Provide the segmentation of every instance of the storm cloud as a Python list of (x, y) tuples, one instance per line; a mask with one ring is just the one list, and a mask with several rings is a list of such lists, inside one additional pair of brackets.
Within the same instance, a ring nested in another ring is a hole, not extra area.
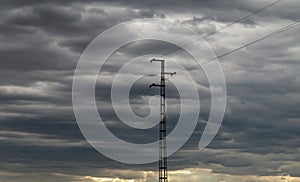
[[(84, 138), (76, 122), (72, 105), (72, 82), (77, 63), (82, 53), (93, 39), (106, 30), (125, 21), (146, 18), (159, 18), (180, 22), (203, 36), (216, 32), (205, 38), (217, 56), (226, 53), (299, 20), (300, 16), (300, 2), (293, 0), (284, 0), (238, 23), (234, 22), (272, 3), (274, 1), (244, 0), (223, 1), (219, 0), (183, 1), (139, 1), (135, 0), (125, 1), (120, 0), (110, 1), (44, 1), (2, 0), (0, 4), (0, 56), (0, 181), (93, 181), (116, 180), (155, 181), (157, 164), (133, 165), (120, 163), (106, 157), (96, 151)], [(202, 69), (193, 66), (193, 58), (175, 45), (160, 41), (149, 40), (133, 42), (118, 49), (108, 60), (99, 74), (95, 90), (98, 109), (110, 130), (118, 137), (133, 143), (144, 143), (156, 141), (158, 126), (146, 130), (133, 129), (121, 122), (113, 112), (110, 95), (111, 83), (119, 69), (128, 61), (136, 57), (151, 54), (159, 54), (169, 56), (178, 62), (182, 61), (190, 68), (190, 72), (196, 80), (201, 102), (201, 110), (197, 126), (192, 136), (181, 149), (169, 158), (170, 180), (176, 182), (190, 177), (196, 180), (213, 181), (300, 181), (300, 74), (300, 43), (299, 26), (279, 34), (223, 57), (219, 59), (224, 72), (227, 86), (227, 104), (225, 116), (221, 128), (213, 142), (206, 149), (198, 150), (198, 143), (209, 115), (211, 94), (208, 81)], [(159, 94), (158, 88), (141, 94), (141, 91), (159, 80), (158, 71), (152, 75), (146, 75), (141, 79), (136, 81), (130, 92), (131, 106), (138, 115), (144, 116), (150, 113), (148, 105), (151, 99)], [(167, 92), (169, 132), (175, 127), (180, 109), (179, 94), (172, 83), (168, 82)], [(183, 40), (190, 36), (180, 32), (172, 32)], [(109, 47), (117, 37), (113, 37), (105, 46)], [(142, 74), (137, 66), (132, 74)], [(121, 36), (128, 36), (130, 32), (124, 31)], [(121, 83), (120, 90), (127, 84)]]

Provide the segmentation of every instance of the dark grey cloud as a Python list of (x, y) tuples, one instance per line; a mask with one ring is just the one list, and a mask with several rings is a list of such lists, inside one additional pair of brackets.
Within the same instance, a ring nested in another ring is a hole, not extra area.
[[(33, 179), (39, 182), (42, 176), (49, 181), (77, 181), (81, 176), (118, 177), (126, 179), (135, 179), (139, 178), (128, 171), (115, 173), (107, 170), (156, 170), (156, 163), (141, 165), (129, 165), (115, 162), (96, 152), (84, 139), (76, 123), (72, 108), (71, 97), (72, 78), (79, 56), (89, 43), (100, 33), (121, 22), (138, 18), (168, 18), (184, 23), (202, 35), (208, 34), (270, 3), (270, 1), (223, 1), (219, 0), (209, 1), (112, 1), (7, 1), (0, 2), (1, 15), (0, 26), (0, 70), (0, 175), (7, 181), (29, 181)], [(210, 98), (208, 83), (201, 69), (192, 69), (193, 77), (197, 80), (202, 106), (199, 123), (194, 133), (184, 147), (169, 159), (171, 170), (195, 167), (212, 169), (214, 173), (221, 173), (233, 175), (254, 175), (263, 176), (285, 174), (299, 177), (299, 144), (300, 114), (299, 43), (300, 37), (296, 28), (221, 59), (227, 83), (228, 95), (228, 105), (222, 127), (214, 141), (205, 150), (198, 150), (197, 145), (209, 114)], [(299, 1), (282, 1), (282, 2), (258, 14), (215, 35), (211, 36), (208, 40), (217, 55), (231, 50), (286, 25), (291, 21), (299, 18)], [(112, 112), (111, 101), (107, 94), (111, 86), (110, 82), (103, 82), (100, 78), (96, 88), (96, 96), (100, 114), (107, 117), (108, 128), (119, 137), (131, 142), (142, 143), (154, 141), (156, 137), (157, 127), (147, 130), (133, 130), (121, 123)], [(173, 45), (156, 41), (138, 41), (120, 48), (108, 61), (103, 70), (108, 81), (112, 80), (115, 74), (129, 59), (146, 54), (158, 53), (163, 55), (178, 49)], [(136, 82), (131, 91), (131, 103), (137, 114), (146, 115), (149, 111), (149, 96), (158, 95), (158, 89), (136, 98), (137, 93), (151, 83), (157, 81), (157, 77), (150, 75)], [(175, 127), (178, 116), (176, 108), (168, 110), (169, 132)], [(178, 105), (178, 95), (175, 88), (169, 85), (168, 98), (174, 108)], [(191, 62), (191, 57), (180, 52), (170, 56), (176, 60), (182, 58)]]

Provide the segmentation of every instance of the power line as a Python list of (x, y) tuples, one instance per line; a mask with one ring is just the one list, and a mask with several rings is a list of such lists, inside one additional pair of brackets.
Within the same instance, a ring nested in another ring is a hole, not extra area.
[[(243, 45), (228, 52), (224, 53), (209, 60), (201, 64), (206, 64), (210, 62), (227, 56), (242, 49), (253, 45), (264, 40), (277, 35), (284, 32), (296, 27), (300, 25), (300, 19), (292, 23), (266, 35), (253, 41)], [(185, 69), (191, 69), (196, 67), (200, 65), (197, 64), (195, 65), (193, 65), (185, 67)], [(178, 73), (182, 72), (184, 71), (180, 71)]]
[(212, 32), (208, 34), (203, 37), (196, 39), (195, 40), (180, 47), (178, 47), (174, 50), (173, 50), (163, 56), (169, 55), (183, 49), (183, 48), (193, 44), (200, 40), (205, 39), (215, 34), (219, 33), (219, 32), (228, 28), (247, 19), (248, 18), (257, 14), (275, 5), (284, 0), (278, 0), (274, 2), (265, 6), (264, 7), (253, 12), (235, 21), (224, 27)]
[(286, 26), (280, 29), (275, 31), (260, 38), (246, 44), (242, 46), (230, 51), (220, 55), (206, 62), (206, 63), (220, 58), (224, 57), (237, 51), (250, 46), (257, 43), (262, 41), (266, 39), (274, 36), (281, 33), (296, 27), (300, 25), (300, 20), (297, 20), (297, 21)]
[(227, 28), (232, 26), (233, 25), (241, 22), (252, 16), (253, 16), (265, 10), (266, 9), (271, 7), (279, 3), (280, 2), (284, 1), (282, 0), (278, 0), (264, 7), (253, 12), (248, 15), (229, 24), (228, 25), (221, 28), (204, 36), (203, 38), (206, 38), (219, 32)]
[[(164, 55), (164, 56), (169, 55), (178, 51), (182, 49), (182, 47), (185, 47), (190, 45), (202, 39), (203, 38), (205, 39), (215, 34), (219, 33), (219, 32), (228, 28), (249, 18), (277, 4), (280, 2), (284, 1), (282, 0), (278, 0), (261, 8), (233, 22), (224, 27), (221, 28), (206, 35), (205, 36), (195, 40), (192, 42), (185, 45), (181, 47), (179, 47)], [(138, 69), (136, 70), (138, 70), (135, 74), (141, 73), (146, 67), (150, 63), (147, 63), (147, 64)], [(100, 98), (101, 99), (107, 99), (110, 95), (110, 93), (107, 93), (107, 94)], [(132, 78), (127, 79), (129, 80), (125, 80), (122, 84), (121, 82), (121, 86), (126, 84), (128, 81), (132, 79)]]

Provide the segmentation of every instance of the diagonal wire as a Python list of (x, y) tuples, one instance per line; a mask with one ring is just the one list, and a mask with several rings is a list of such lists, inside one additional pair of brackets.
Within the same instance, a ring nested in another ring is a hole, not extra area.
[(224, 27), (210, 33), (204, 36), (194, 40), (193, 41), (175, 49), (170, 51), (170, 52), (164, 55), (164, 56), (169, 55), (181, 50), (185, 47), (189, 46), (199, 41), (199, 40), (206, 39), (211, 36), (216, 34), (238, 23), (242, 22), (248, 18), (249, 18), (275, 5), (285, 0), (278, 0), (274, 2), (265, 6), (264, 7), (253, 12), (235, 21)]
[(277, 35), (283, 32), (287, 31), (300, 25), (300, 19), (286, 26), (268, 34), (264, 36), (253, 41), (243, 45), (228, 52), (222, 54), (203, 63), (205, 64), (214, 60), (222, 58), (229, 55), (242, 49), (250, 46), (257, 43), (269, 38)]
[(242, 22), (250, 17), (259, 13), (265, 10), (266, 9), (271, 7), (279, 3), (280, 2), (284, 1), (282, 0), (278, 0), (262, 8), (255, 11), (244, 17), (242, 17), (242, 18), (235, 21), (217, 30), (208, 34), (203, 37), (204, 39), (221, 31), (229, 27), (230, 27), (235, 24)]
[[(201, 63), (202, 65), (207, 64), (212, 61), (225, 57), (242, 49), (253, 45), (267, 39), (275, 36), (279, 34), (294, 28), (300, 25), (300, 19), (296, 21), (277, 30), (266, 35), (251, 42), (245, 44), (239, 47), (227, 52), (213, 58), (205, 62)], [(198, 64), (194, 64), (196, 65), (193, 65), (185, 67), (185, 69), (192, 69), (200, 65)], [(178, 71), (177, 73), (184, 72), (182, 71)]]
[[(271, 7), (285, 0), (278, 0), (274, 2), (265, 6), (243, 17), (231, 23), (226, 26), (221, 28), (206, 35), (205, 36), (198, 39), (195, 39), (193, 42), (189, 43), (188, 43), (180, 48), (181, 47), (179, 47), (174, 50), (172, 50), (168, 53), (163, 56), (166, 56), (172, 54), (180, 50), (182, 50), (182, 47), (186, 47), (194, 43), (195, 43), (203, 38), (205, 39), (215, 34), (219, 33), (219, 32), (228, 28), (238, 23), (240, 23), (249, 18)], [(147, 64), (138, 69), (139, 71), (135, 74), (141, 73), (146, 67), (149, 63), (147, 63)], [(107, 94), (100, 98), (101, 99), (107, 99), (110, 95), (110, 93), (107, 93)], [(122, 83), (121, 85), (125, 85), (125, 83), (132, 79), (130, 77), (129, 79)]]

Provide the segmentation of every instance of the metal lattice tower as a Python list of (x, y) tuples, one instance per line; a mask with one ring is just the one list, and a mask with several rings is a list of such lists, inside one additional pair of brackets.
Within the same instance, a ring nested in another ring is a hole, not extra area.
[(156, 86), (160, 87), (160, 114), (159, 133), (159, 182), (168, 182), (167, 165), (167, 151), (166, 132), (166, 112), (165, 107), (166, 109), (165, 90), (165, 86), (166, 88), (165, 81), (165, 75), (168, 74), (172, 76), (177, 73), (169, 73), (165, 72), (165, 60), (156, 59), (152, 59), (150, 62), (156, 61), (161, 63), (161, 82), (160, 84), (156, 84), (154, 83), (150, 85), (150, 88), (154, 86)]

